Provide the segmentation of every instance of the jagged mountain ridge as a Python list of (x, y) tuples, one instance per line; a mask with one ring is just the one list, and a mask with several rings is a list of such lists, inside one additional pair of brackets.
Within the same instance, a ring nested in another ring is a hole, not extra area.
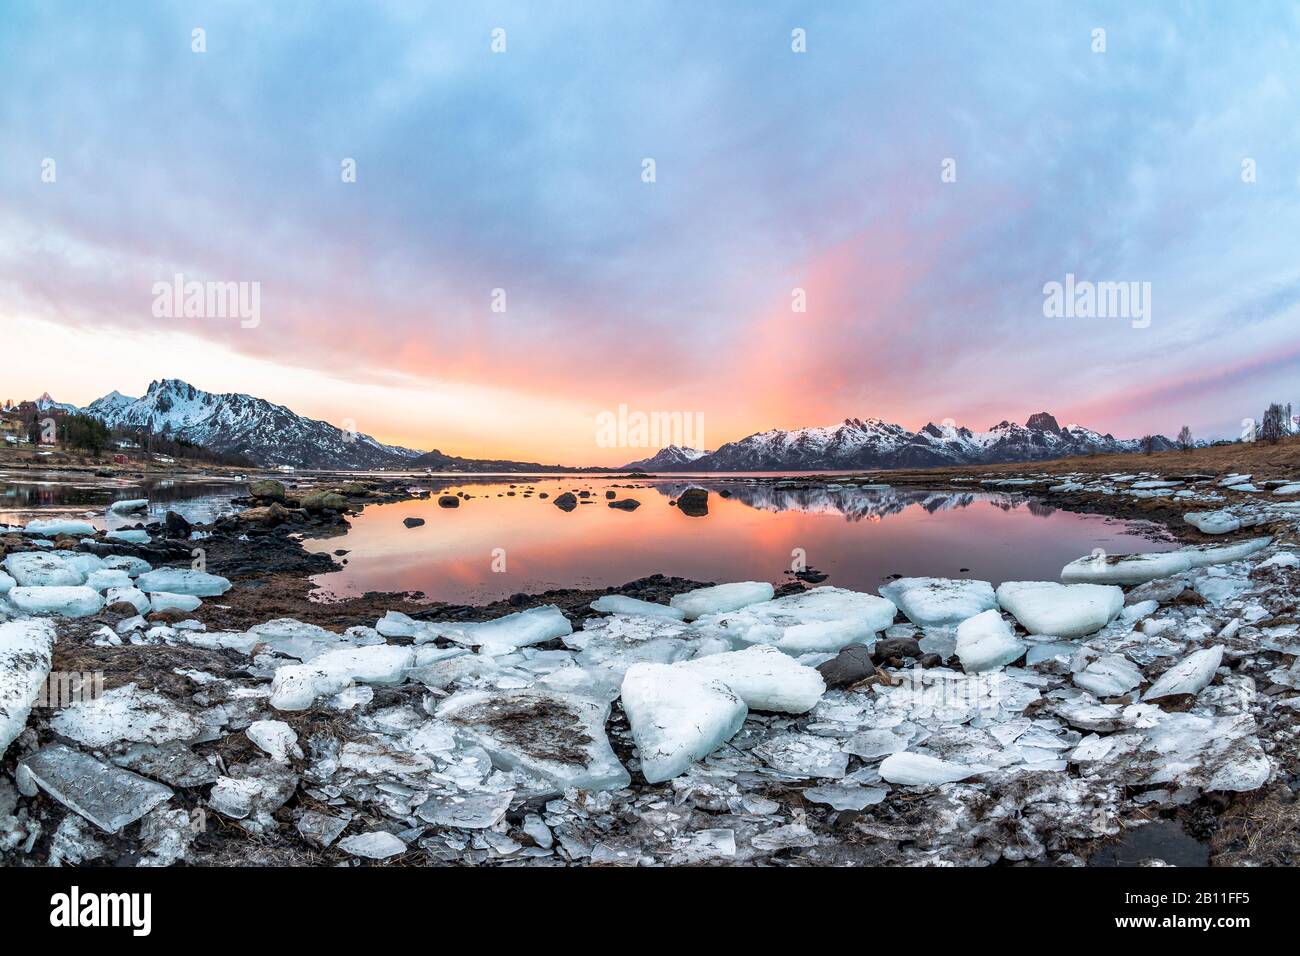
[[(848, 419), (836, 425), (785, 430), (773, 429), (722, 445), (715, 452), (699, 454), (687, 460), (674, 445), (655, 455), (624, 466), (641, 470), (716, 471), (797, 471), (912, 468), (1043, 460), (1079, 455), (1140, 451), (1140, 439), (1120, 439), (1075, 424), (1060, 426), (1052, 415), (1042, 411), (1031, 416), (1024, 426), (1004, 420), (981, 433), (949, 423), (928, 424), (916, 432), (878, 419)], [(1163, 436), (1156, 436), (1154, 450), (1170, 450), (1175, 444)]]
[(242, 393), (209, 393), (175, 378), (151, 382), (145, 395), (137, 400), (114, 391), (90, 404), (82, 411), (104, 422), (107, 426), (171, 435), (218, 452), (242, 454), (261, 465), (319, 468), (375, 468), (403, 466), (421, 452), (381, 443), (369, 435), (347, 431), (325, 422), (300, 416), (284, 406)]

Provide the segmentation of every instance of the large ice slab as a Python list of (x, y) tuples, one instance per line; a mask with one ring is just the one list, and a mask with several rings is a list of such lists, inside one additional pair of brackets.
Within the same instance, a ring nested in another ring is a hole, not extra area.
[(1168, 552), (1122, 555), (1109, 555), (1102, 553), (1080, 558), (1066, 565), (1061, 571), (1061, 580), (1066, 583), (1088, 583), (1134, 585), (1184, 572), (1192, 569), (1239, 560), (1267, 547), (1273, 540), (1269, 537), (1258, 537), (1224, 546), (1195, 546)]
[(605, 730), (610, 705), (574, 695), (529, 688), (503, 691), (465, 691), (449, 698), (437, 708), (436, 715), (471, 736), (492, 758), (494, 765), (506, 770), (517, 769), (551, 783), (559, 789), (608, 790), (628, 786), (631, 777), (612, 751)]
[(35, 519), (28, 522), (24, 529), (24, 534), (52, 537), (62, 536), (66, 535), (76, 537), (94, 535), (96, 530), (92, 524), (83, 520), (54, 518), (56, 519)]
[(618, 594), (602, 595), (590, 605), (592, 609), (600, 612), (631, 615), (661, 617), (676, 620), (685, 620), (686, 612), (681, 608), (645, 601)]
[(993, 588), (988, 581), (924, 577), (905, 577), (879, 587), (880, 594), (893, 602), (910, 621), (921, 626), (944, 626), (955, 625), (968, 618), (997, 606)]
[(385, 684), (400, 682), (415, 662), (415, 650), (410, 647), (387, 645), (373, 645), (359, 648), (349, 647), (328, 651), (316, 657), (309, 663), (281, 667), (276, 671), (272, 681), (271, 705), (280, 710), (295, 711), (308, 709), (318, 697), (340, 693), (352, 682)]
[(416, 643), (425, 643), (440, 637), (469, 646), (477, 647), (480, 653), (495, 656), (510, 653), (522, 647), (540, 643), (571, 634), (572, 626), (561, 610), (553, 605), (544, 605), (482, 623), (425, 622), (425, 628), (417, 632)]
[(728, 583), (699, 589), (673, 596), (670, 602), (672, 607), (683, 611), (686, 620), (694, 620), (705, 615), (735, 611), (750, 605), (771, 600), (774, 594), (774, 588), (770, 583), (749, 581)]
[(83, 584), (86, 579), (87, 572), (72, 561), (66, 559), (60, 555), (34, 552), (23, 552), (7, 556), (3, 563), (6, 570), (19, 586), (75, 586)]
[(74, 703), (66, 707), (52, 718), (51, 727), (60, 735), (89, 747), (98, 748), (119, 741), (158, 744), (179, 740), (189, 740), (200, 736), (204, 728), (197, 717), (168, 698), (131, 683), (105, 692), (100, 697)]
[(1100, 630), (1118, 615), (1124, 605), (1124, 593), (1119, 587), (1090, 584), (1065, 585), (1054, 582), (1018, 581), (1002, 583), (997, 590), (996, 596), (1001, 607), (1013, 615), (1029, 633), (1062, 637), (1082, 636)]
[(147, 592), (163, 592), (204, 597), (220, 596), (230, 589), (232, 583), (224, 577), (193, 569), (161, 568), (140, 575), (136, 581), (136, 586), (141, 590)]
[(55, 614), (66, 617), (85, 617), (96, 613), (104, 607), (104, 598), (97, 590), (84, 586), (44, 586), (11, 588), (7, 597), (19, 610), (27, 614)]
[(745, 703), (723, 684), (686, 669), (661, 664), (639, 663), (628, 669), (622, 685), (622, 704), (640, 755), (643, 775), (649, 784), (666, 781), (686, 771), (692, 763), (708, 755), (734, 736), (744, 723), (747, 713)]
[(825, 680), (816, 669), (802, 665), (776, 648), (768, 645), (757, 645), (743, 650), (700, 657), (674, 665), (720, 681), (745, 702), (750, 710), (783, 712), (796, 714), (806, 712), (815, 706), (825, 691)]
[(1135, 688), (1142, 682), (1142, 672), (1123, 655), (1113, 654), (1103, 656), (1089, 663), (1073, 675), (1074, 683), (1098, 697), (1110, 697), (1122, 695)]
[(54, 627), (47, 619), (11, 621), (0, 625), (0, 759), (4, 756), (9, 745), (23, 730), (31, 710), (40, 695), (43, 686), (50, 673), (52, 647), (55, 636)]
[(1012, 662), (1025, 653), (1026, 645), (1016, 637), (1014, 630), (998, 610), (987, 610), (962, 622), (957, 629), (956, 653), (966, 673), (974, 673), (999, 667)]
[(1161, 675), (1143, 695), (1143, 700), (1151, 700), (1163, 697), (1182, 694), (1195, 694), (1210, 684), (1222, 660), (1224, 648), (1221, 644), (1213, 647), (1196, 651)]
[(24, 759), (21, 765), (37, 785), (57, 801), (80, 815), (108, 834), (115, 833), (171, 798), (172, 792), (169, 788), (123, 769), (103, 763), (68, 746), (55, 743)]

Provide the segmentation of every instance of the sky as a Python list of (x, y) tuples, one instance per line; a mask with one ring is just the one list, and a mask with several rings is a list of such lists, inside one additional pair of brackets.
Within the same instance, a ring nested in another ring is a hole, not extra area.
[[(1271, 401), (1300, 401), (1300, 7), (1290, 3), (885, 2), (326, 2), (126, 4), (0, 0), (0, 399), (39, 395), (83, 405), (112, 390), (139, 396), (153, 379), (180, 378), (211, 392), (247, 392), (410, 448), (548, 462), (617, 465), (654, 450), (609, 446), (598, 424), (619, 411), (696, 416), (708, 448), (759, 431), (874, 417), (913, 428), (947, 419), (978, 429), (1040, 411), (1124, 437), (1191, 427), (1197, 437), (1233, 437)], [(1045, 286), (1067, 279), (1150, 289), (1147, 316), (1045, 315)], [(257, 283), (258, 318), (159, 313), (156, 282)]]

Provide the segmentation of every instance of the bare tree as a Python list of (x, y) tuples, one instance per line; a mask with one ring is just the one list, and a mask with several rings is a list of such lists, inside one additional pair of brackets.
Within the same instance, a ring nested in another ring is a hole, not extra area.
[(1155, 447), (1155, 437), (1151, 435), (1144, 435), (1140, 441), (1140, 446), (1143, 453), (1149, 455), (1153, 454)]
[(1259, 427), (1258, 435), (1259, 441), (1275, 445), (1287, 432), (1282, 406), (1276, 402), (1269, 406)]
[(1188, 425), (1183, 425), (1177, 437), (1177, 443), (1180, 449), (1186, 452), (1192, 450), (1194, 443), (1192, 433)]

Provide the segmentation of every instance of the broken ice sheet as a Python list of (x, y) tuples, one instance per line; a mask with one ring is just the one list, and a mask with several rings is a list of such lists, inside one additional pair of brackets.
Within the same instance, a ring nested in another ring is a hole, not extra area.
[(192, 740), (200, 736), (204, 728), (197, 716), (165, 697), (152, 691), (141, 690), (134, 682), (108, 691), (98, 698), (76, 703), (64, 709), (51, 720), (51, 727), (61, 735), (89, 747), (101, 747), (119, 741), (160, 744), (178, 740)]
[(466, 691), (449, 698), (438, 707), (436, 716), (470, 734), (492, 757), (494, 765), (507, 770), (517, 769), (552, 783), (560, 789), (571, 788), (593, 790), (615, 789), (627, 786), (632, 779), (612, 751), (604, 730), (610, 706), (587, 698), (534, 689), (491, 692)]
[(416, 815), (422, 820), (436, 826), (469, 829), (484, 829), (492, 826), (504, 816), (515, 796), (514, 790), (497, 793), (485, 792), (472, 793), (438, 794), (431, 796), (418, 809)]
[(56, 800), (93, 823), (106, 833), (115, 833), (171, 798), (172, 792), (168, 787), (119, 768), (104, 763), (62, 744), (53, 744), (22, 760), (20, 765), (35, 783)]
[(373, 831), (367, 833), (350, 836), (338, 842), (337, 848), (353, 855), (373, 859), (387, 859), (405, 852), (408, 846), (388, 831)]
[(753, 752), (769, 766), (781, 773), (802, 778), (824, 777), (829, 778), (842, 778), (847, 771), (849, 756), (834, 739), (806, 734), (783, 734), (765, 741), (754, 748)]

